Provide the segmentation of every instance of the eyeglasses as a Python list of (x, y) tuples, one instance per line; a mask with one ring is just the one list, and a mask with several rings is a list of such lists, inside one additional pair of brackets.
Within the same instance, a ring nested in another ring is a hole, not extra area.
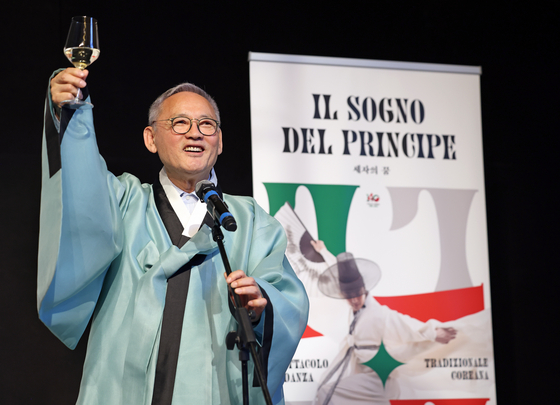
[(198, 129), (200, 133), (206, 136), (211, 136), (215, 134), (218, 130), (220, 126), (219, 122), (211, 118), (205, 118), (197, 119), (186, 117), (176, 117), (168, 119), (152, 121), (152, 123), (166, 121), (170, 121), (173, 130), (176, 134), (181, 135), (188, 133), (192, 126), (192, 122), (195, 121)]

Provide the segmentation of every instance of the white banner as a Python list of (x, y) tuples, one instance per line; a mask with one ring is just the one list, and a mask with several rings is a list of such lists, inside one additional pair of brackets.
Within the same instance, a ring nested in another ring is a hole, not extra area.
[(485, 204), (479, 83), (480, 68), (251, 53), (250, 58), (253, 178), (254, 197), (284, 225), (289, 240), (287, 256), (305, 286), (311, 302), (308, 328), (286, 375), (285, 392), (287, 404), (357, 404), (446, 405), (496, 404), (495, 396)]

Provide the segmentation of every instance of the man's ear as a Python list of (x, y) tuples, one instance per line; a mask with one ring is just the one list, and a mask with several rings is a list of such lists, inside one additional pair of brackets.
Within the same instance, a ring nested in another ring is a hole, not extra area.
[(143, 136), (146, 148), (151, 152), (153, 153), (157, 153), (157, 148), (155, 142), (155, 132), (153, 127), (152, 126), (148, 126), (144, 129)]

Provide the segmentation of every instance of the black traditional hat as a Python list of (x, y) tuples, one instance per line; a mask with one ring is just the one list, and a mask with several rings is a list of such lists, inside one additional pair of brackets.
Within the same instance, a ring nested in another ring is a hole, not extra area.
[(380, 281), (381, 273), (379, 266), (372, 261), (365, 259), (354, 259), (353, 254), (348, 252), (337, 254), (337, 263), (331, 266), (324, 272), (320, 276), (318, 282), (318, 289), (324, 294), (332, 298), (344, 299), (348, 299), (360, 296), (373, 288)]

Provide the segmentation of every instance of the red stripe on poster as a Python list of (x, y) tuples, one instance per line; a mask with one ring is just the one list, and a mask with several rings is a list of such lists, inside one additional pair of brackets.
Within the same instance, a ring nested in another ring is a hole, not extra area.
[(390, 400), (391, 405), (485, 405), (490, 398), (468, 398), (466, 399), (433, 399), (411, 400)]
[(307, 338), (316, 337), (322, 336), (324, 335), (320, 333), (313, 329), (309, 326), (307, 324), (307, 326), (302, 337), (303, 340), (303, 338)]
[(383, 297), (374, 297), (379, 303), (399, 312), (410, 316), (424, 322), (430, 319), (434, 319), (445, 322), (457, 319), (467, 315), (476, 313), (484, 309), (483, 284), (479, 286), (460, 289), (421, 294), (403, 296)]

